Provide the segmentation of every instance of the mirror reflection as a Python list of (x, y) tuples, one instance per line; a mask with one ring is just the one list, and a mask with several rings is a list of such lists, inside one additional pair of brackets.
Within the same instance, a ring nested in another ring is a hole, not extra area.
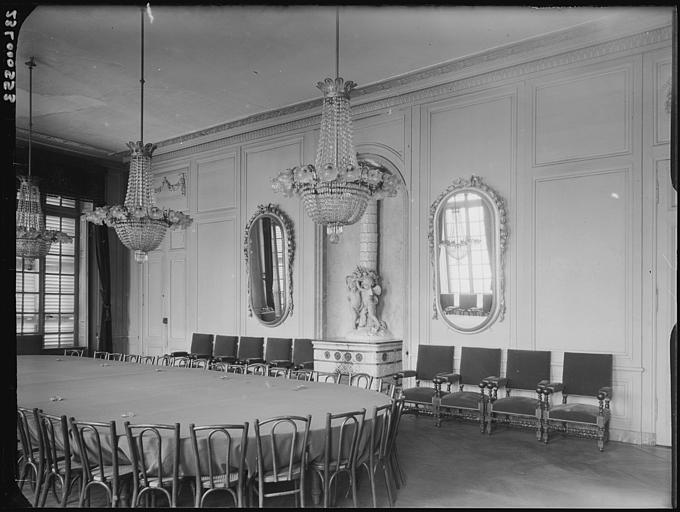
[(439, 313), (450, 326), (461, 332), (477, 332), (489, 326), (502, 311), (502, 288), (499, 284), (502, 274), (499, 245), (501, 232), (505, 241), (505, 226), (498, 221), (505, 218), (501, 200), (486, 187), (476, 189), (474, 185), (481, 184), (480, 178), (474, 177), (468, 182), (458, 182), (448, 189), (433, 206), (437, 211), (432, 221), (431, 245), (434, 253), (435, 273), (435, 317)]
[(286, 228), (287, 223), (280, 212), (271, 205), (265, 208), (262, 205), (247, 227), (246, 244), (247, 270), (249, 274), (249, 312), (265, 325), (273, 326), (282, 323), (292, 308), (292, 278), (290, 277), (292, 256), (292, 249), (289, 245), (290, 232)]

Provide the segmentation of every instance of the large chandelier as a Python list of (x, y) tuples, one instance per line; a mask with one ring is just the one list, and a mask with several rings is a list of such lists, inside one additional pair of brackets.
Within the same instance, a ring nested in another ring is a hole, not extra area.
[(357, 85), (352, 81), (345, 81), (339, 76), (339, 12), (336, 8), (336, 79), (327, 78), (316, 85), (323, 93), (323, 101), (319, 142), (314, 165), (299, 166), (284, 170), (271, 180), (274, 192), (282, 192), (287, 198), (297, 193), (302, 199), (307, 213), (314, 222), (325, 226), (330, 241), (336, 243), (344, 225), (354, 224), (362, 217), (371, 197), (378, 199), (396, 195), (398, 179), (381, 167), (365, 162), (358, 162), (352, 141), (352, 126), (350, 112), (350, 92)]
[(141, 9), (141, 106), (140, 141), (127, 143), (131, 152), (128, 185), (124, 205), (105, 206), (99, 207), (83, 215), (87, 221), (100, 225), (104, 224), (114, 229), (123, 244), (134, 252), (135, 261), (142, 263), (148, 260), (148, 253), (158, 248), (163, 241), (167, 228), (187, 228), (192, 222), (191, 217), (181, 212), (168, 209), (161, 209), (156, 204), (152, 183), (151, 158), (156, 145), (151, 143), (143, 144), (143, 95), (144, 73), (144, 10)]
[(49, 251), (52, 243), (70, 243), (73, 237), (59, 230), (46, 230), (44, 217), (42, 211), (40, 193), (36, 180), (31, 176), (32, 142), (32, 78), (33, 68), (36, 66), (34, 56), (26, 64), (29, 69), (29, 126), (28, 149), (28, 176), (17, 176), (20, 182), (17, 197), (16, 224), (16, 256), (23, 258), (23, 269), (32, 271), (35, 260), (45, 257)]

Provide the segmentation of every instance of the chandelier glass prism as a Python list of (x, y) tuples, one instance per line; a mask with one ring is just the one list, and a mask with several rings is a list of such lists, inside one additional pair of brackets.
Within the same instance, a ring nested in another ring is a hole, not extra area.
[(192, 221), (191, 217), (179, 211), (159, 208), (156, 204), (154, 191), (152, 185), (151, 157), (157, 145), (149, 143), (143, 144), (143, 95), (144, 73), (144, 9), (141, 9), (141, 39), (142, 43), (141, 74), (141, 106), (140, 141), (127, 143), (130, 150), (130, 168), (126, 195), (124, 205), (102, 206), (84, 214), (85, 220), (100, 225), (104, 224), (114, 229), (122, 243), (134, 252), (135, 261), (142, 263), (148, 260), (148, 253), (158, 248), (162, 242), (168, 228), (183, 229), (191, 225)]
[(16, 256), (22, 258), (24, 270), (33, 270), (35, 260), (45, 257), (51, 248), (52, 243), (72, 243), (72, 237), (64, 232), (57, 230), (46, 230), (44, 216), (42, 211), (40, 191), (36, 180), (31, 176), (32, 150), (32, 78), (33, 68), (36, 66), (34, 56), (26, 64), (29, 69), (29, 126), (28, 149), (28, 176), (18, 176), (19, 182), (19, 189), (17, 195), (16, 226)]
[(352, 140), (352, 127), (350, 107), (350, 92), (357, 84), (339, 77), (339, 13), (336, 9), (336, 76), (317, 83), (317, 87), (323, 92), (323, 98), (319, 142), (314, 165), (296, 166), (283, 171), (271, 181), (274, 192), (281, 192), (286, 198), (296, 194), (301, 197), (308, 215), (316, 224), (325, 225), (330, 242), (338, 242), (343, 226), (354, 224), (362, 217), (371, 198), (379, 199), (396, 195), (398, 182), (396, 177), (381, 167), (358, 161)]

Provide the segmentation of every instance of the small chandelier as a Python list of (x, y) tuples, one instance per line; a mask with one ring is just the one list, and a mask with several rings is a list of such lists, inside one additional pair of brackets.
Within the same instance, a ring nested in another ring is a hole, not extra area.
[(271, 180), (274, 192), (281, 192), (288, 198), (294, 193), (302, 197), (306, 212), (315, 223), (325, 225), (330, 242), (337, 243), (343, 226), (354, 224), (364, 215), (370, 197), (377, 199), (396, 196), (398, 183), (397, 178), (381, 167), (358, 161), (352, 142), (352, 126), (350, 112), (350, 92), (357, 85), (352, 81), (345, 81), (339, 76), (339, 12), (336, 8), (336, 79), (327, 78), (316, 85), (324, 94), (322, 110), (319, 143), (314, 165), (299, 166), (284, 170)]
[(127, 143), (131, 152), (128, 185), (124, 205), (102, 206), (84, 214), (86, 220), (98, 225), (104, 224), (114, 228), (122, 243), (134, 252), (135, 259), (139, 264), (148, 260), (148, 253), (158, 248), (163, 241), (167, 228), (185, 228), (192, 224), (191, 217), (181, 212), (168, 209), (161, 209), (156, 205), (154, 192), (152, 187), (151, 156), (157, 145), (151, 143), (143, 144), (143, 95), (144, 73), (144, 9), (141, 9), (141, 92), (140, 141)]
[(28, 270), (33, 270), (34, 260), (45, 257), (51, 248), (52, 243), (72, 243), (72, 237), (64, 232), (56, 230), (46, 230), (44, 217), (42, 211), (40, 193), (36, 180), (31, 176), (32, 144), (32, 78), (33, 68), (36, 66), (34, 56), (26, 64), (29, 69), (29, 126), (28, 149), (28, 176), (18, 176), (20, 184), (17, 196), (16, 225), (16, 256), (23, 258), (23, 269)]

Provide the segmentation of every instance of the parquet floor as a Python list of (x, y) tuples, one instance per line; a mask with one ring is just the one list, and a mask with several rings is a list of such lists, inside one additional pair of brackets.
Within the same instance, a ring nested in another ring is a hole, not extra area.
[[(396, 491), (396, 507), (533, 508), (671, 508), (671, 452), (669, 448), (639, 446), (609, 441), (604, 452), (599, 452), (594, 441), (556, 435), (547, 446), (538, 442), (532, 432), (500, 428), (490, 436), (480, 434), (477, 424), (454, 421), (444, 422), (441, 428), (435, 428), (431, 417), (407, 415), (402, 418), (398, 441), (398, 452), (407, 480), (406, 486)], [(361, 472), (358, 502), (360, 507), (371, 507), (370, 487), (366, 475)], [(266, 507), (294, 507), (293, 497), (272, 499), (265, 502)], [(337, 493), (337, 506), (352, 507), (351, 499), (344, 497), (346, 486), (343, 479)], [(384, 483), (378, 476), (378, 507), (388, 507)], [(189, 487), (182, 490), (179, 505), (185, 507), (193, 506)], [(232, 506), (230, 501), (222, 501), (217, 497), (209, 506)], [(102, 496), (94, 495), (91, 506), (105, 506)], [(54, 498), (50, 495), (46, 506), (56, 506)], [(71, 499), (68, 506), (75, 506), (77, 500)]]

